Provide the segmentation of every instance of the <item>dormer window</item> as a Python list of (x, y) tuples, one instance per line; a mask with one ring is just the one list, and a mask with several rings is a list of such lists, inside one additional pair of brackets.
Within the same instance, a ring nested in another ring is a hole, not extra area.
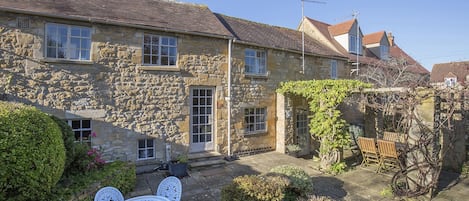
[(381, 45), (380, 48), (380, 58), (383, 60), (388, 60), (389, 58), (389, 46), (383, 45)]
[(358, 54), (362, 54), (362, 39), (360, 38), (358, 38), (358, 40), (356, 35), (350, 34), (349, 41), (349, 52), (352, 53)]
[(445, 85), (448, 87), (454, 87), (456, 85), (457, 79), (456, 77), (446, 77), (445, 80)]

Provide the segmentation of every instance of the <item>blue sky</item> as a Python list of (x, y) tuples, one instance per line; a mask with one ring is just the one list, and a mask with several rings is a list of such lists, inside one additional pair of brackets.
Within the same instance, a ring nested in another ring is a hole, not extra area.
[[(434, 1), (430, 0), (389, 0), (385, 1), (373, 0), (323, 0), (321, 4), (304, 2), (304, 8), (305, 16), (330, 24), (335, 24), (352, 19), (352, 12), (359, 11), (358, 20), (364, 34), (372, 33), (383, 30), (387, 32), (392, 32), (395, 37), (395, 43), (430, 71), (434, 64), (456, 61), (464, 61), (469, 60), (469, 1), (463, 0)], [(206, 5), (214, 12), (267, 24), (296, 29), (301, 19), (301, 0), (179, 0), (179, 1)]]

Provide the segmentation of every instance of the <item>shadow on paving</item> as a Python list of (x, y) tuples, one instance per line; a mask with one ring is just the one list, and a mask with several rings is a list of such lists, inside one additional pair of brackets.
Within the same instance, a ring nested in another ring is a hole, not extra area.
[(334, 177), (322, 176), (318, 176), (316, 177), (312, 177), (314, 192), (315, 196), (325, 196), (335, 200), (343, 199), (347, 194), (347, 193), (343, 188), (344, 182)]

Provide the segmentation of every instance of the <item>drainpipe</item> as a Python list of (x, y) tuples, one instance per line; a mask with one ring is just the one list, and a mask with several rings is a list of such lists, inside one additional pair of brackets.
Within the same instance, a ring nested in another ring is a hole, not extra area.
[(231, 83), (232, 65), (232, 61), (231, 63), (232, 55), (232, 45), (233, 39), (229, 39), (228, 42), (228, 95), (226, 98), (227, 103), (228, 123), (228, 128), (227, 130), (228, 134), (227, 138), (228, 142), (228, 157), (230, 157), (232, 155), (231, 150)]

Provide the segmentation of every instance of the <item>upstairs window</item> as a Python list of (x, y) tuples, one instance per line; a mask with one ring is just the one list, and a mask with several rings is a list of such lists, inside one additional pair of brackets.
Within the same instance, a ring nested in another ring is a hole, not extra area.
[(45, 40), (46, 46), (45, 52), (47, 58), (70, 60), (88, 61), (90, 60), (91, 38), (91, 28), (87, 27), (69, 25), (52, 23), (47, 23), (46, 26)]
[(70, 125), (74, 134), (75, 138), (75, 142), (87, 143), (90, 144), (91, 142), (91, 132), (92, 134), (91, 120), (89, 119), (78, 119), (74, 120), (68, 120), (69, 127)]
[(331, 60), (330, 65), (330, 73), (331, 79), (337, 79), (337, 60)]
[(143, 64), (146, 65), (170, 66), (175, 66), (177, 61), (177, 40), (175, 37), (161, 36), (145, 34), (143, 44)]
[(265, 51), (249, 49), (245, 49), (245, 73), (247, 74), (262, 75), (266, 75), (266, 53)]
[(380, 46), (380, 54), (381, 54), (380, 58), (383, 60), (388, 60), (389, 58), (389, 47), (384, 45)]
[[(349, 52), (357, 54), (362, 54), (362, 39), (360, 38), (359, 37), (357, 41), (357, 36), (352, 34), (350, 34), (349, 41)], [(358, 47), (358, 52), (357, 50)]]
[(247, 134), (254, 134), (259, 133), (266, 132), (266, 108), (246, 108), (244, 109), (245, 113), (244, 115), (245, 121), (245, 130)]
[(445, 85), (448, 87), (454, 87), (456, 85), (457, 79), (456, 77), (449, 77), (445, 78)]

